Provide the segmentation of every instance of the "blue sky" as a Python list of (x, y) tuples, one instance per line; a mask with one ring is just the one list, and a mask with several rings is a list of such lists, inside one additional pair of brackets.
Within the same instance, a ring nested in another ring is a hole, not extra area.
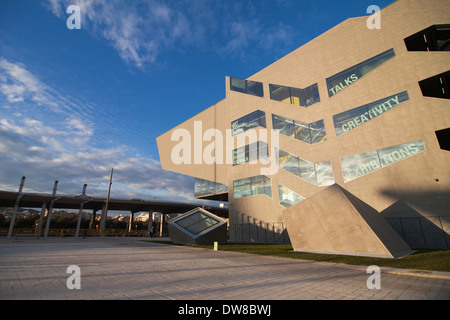
[[(225, 97), (225, 76), (246, 78), (267, 66), (348, 18), (365, 15), (369, 5), (377, 5), (382, 8), (394, 1), (388, 0), (317, 1), (313, 0), (176, 0), (170, 1), (147, 0), (0, 0), (0, 190), (16, 190), (22, 176), (26, 175), (26, 191), (51, 191), (54, 180), (59, 180), (60, 192), (80, 194), (84, 183), (88, 184), (88, 195), (106, 195), (110, 169), (114, 168), (112, 197), (185, 199), (193, 197), (193, 178), (164, 171), (160, 168), (156, 137), (219, 101)], [(81, 12), (81, 29), (69, 30), (65, 24), (69, 16), (65, 9), (72, 4), (79, 5)]]

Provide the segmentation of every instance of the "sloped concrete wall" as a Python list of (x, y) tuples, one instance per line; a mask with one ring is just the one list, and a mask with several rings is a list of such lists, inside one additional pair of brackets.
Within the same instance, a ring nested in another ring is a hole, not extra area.
[(285, 210), (283, 216), (294, 250), (299, 251), (384, 257), (389, 258), (397, 258), (412, 253), (411, 249), (377, 211), (336, 184)]

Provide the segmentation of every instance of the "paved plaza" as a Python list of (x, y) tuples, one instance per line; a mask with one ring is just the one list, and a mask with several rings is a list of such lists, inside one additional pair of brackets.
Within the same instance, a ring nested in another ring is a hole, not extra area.
[[(0, 239), (0, 300), (16, 299), (101, 300), (113, 299), (190, 300), (347, 300), (357, 299), (396, 300), (450, 299), (450, 273), (407, 270), (381, 268), (381, 289), (368, 289), (367, 281), (370, 276), (366, 267), (272, 257), (145, 242), (143, 238), (95, 238), (79, 239), (56, 238), (43, 240), (24, 239), (14, 240)], [(78, 266), (80, 273), (80, 289), (68, 289), (67, 282), (75, 273), (67, 273), (67, 268), (73, 265)]]

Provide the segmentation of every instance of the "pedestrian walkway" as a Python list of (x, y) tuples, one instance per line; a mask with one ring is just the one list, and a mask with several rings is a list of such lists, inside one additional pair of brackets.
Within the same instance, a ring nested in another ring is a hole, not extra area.
[[(26, 239), (22, 240), (10, 240), (0, 239), (0, 299), (55, 299), (72, 300), (115, 299), (208, 300), (348, 300), (356, 299), (397, 300), (450, 299), (450, 273), (425, 273), (395, 269), (381, 269), (381, 289), (368, 289), (367, 284), (368, 277), (367, 267), (299, 260), (211, 250), (143, 241), (143, 238), (94, 238), (78, 239), (50, 238), (45, 240)], [(81, 289), (68, 289), (66, 280), (73, 275), (66, 270), (71, 265), (79, 266)]]

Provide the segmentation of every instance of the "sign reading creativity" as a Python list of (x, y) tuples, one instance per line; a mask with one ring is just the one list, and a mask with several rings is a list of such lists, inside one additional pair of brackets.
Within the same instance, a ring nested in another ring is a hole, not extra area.
[(360, 126), (378, 116), (388, 111), (404, 102), (410, 100), (407, 91), (401, 93), (379, 100), (357, 108), (352, 109), (342, 113), (333, 116), (334, 124), (335, 124), (336, 136), (338, 137)]

